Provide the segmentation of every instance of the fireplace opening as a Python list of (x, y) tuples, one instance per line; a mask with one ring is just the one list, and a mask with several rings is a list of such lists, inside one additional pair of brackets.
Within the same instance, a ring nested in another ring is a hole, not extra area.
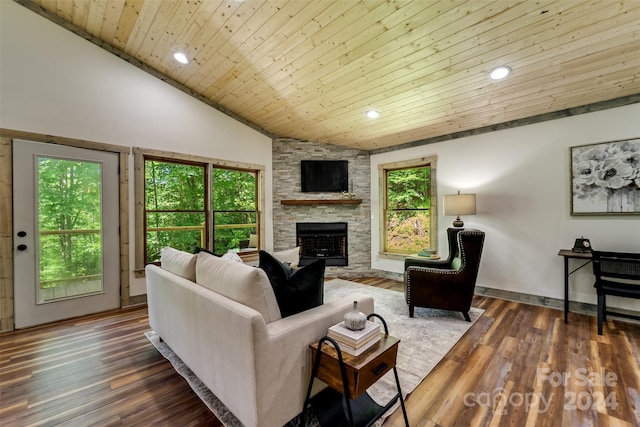
[(296, 223), (296, 240), (297, 244), (300, 248), (300, 258), (299, 265), (307, 265), (318, 259), (325, 259), (327, 266), (348, 266), (347, 239), (347, 222), (319, 223), (315, 222), (311, 223), (304, 223)]

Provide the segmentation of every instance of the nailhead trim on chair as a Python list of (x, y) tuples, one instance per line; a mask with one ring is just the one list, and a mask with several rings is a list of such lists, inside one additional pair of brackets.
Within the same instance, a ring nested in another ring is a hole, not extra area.
[[(462, 233), (473, 235), (481, 235), (484, 233), (476, 230), (462, 230), (457, 236), (461, 254), (461, 268), (458, 270), (446, 270), (444, 271), (440, 270), (440, 274), (457, 274), (465, 269), (466, 265), (466, 256), (465, 249), (460, 243), (460, 237)], [(410, 276), (411, 275), (407, 274), (406, 282), (407, 296), (407, 304), (411, 305), (410, 304), (411, 300), (411, 295)], [(431, 269), (427, 267), (423, 267), (411, 266), (406, 270), (419, 271), (426, 271)]]

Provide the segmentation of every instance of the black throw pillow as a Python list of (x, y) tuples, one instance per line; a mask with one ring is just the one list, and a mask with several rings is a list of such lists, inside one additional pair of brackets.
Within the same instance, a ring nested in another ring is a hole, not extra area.
[(294, 270), (287, 264), (281, 262), (265, 251), (259, 251), (259, 268), (264, 270), (273, 288), (280, 311), (283, 318), (312, 308), (323, 304), (325, 260), (320, 259), (306, 266)]
[(200, 252), (204, 252), (215, 256), (219, 256), (217, 255), (211, 251), (205, 248), (197, 247), (196, 246), (193, 253), (196, 254)]

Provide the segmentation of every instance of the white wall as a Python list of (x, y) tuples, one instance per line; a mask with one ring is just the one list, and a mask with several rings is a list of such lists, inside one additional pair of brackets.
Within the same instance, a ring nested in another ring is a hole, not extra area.
[[(593, 247), (602, 250), (640, 252), (640, 216), (597, 216), (579, 217), (570, 215), (570, 194), (569, 147), (640, 136), (640, 104), (627, 106), (432, 144), (371, 156), (372, 218), (372, 248), (379, 248), (379, 191), (377, 168), (379, 164), (437, 154), (438, 238), (438, 250), (447, 252), (445, 230), (455, 218), (442, 216), (442, 196), (459, 191), (477, 193), (477, 215), (464, 217), (465, 227), (481, 229), (487, 233), (478, 281), (479, 286), (563, 299), (563, 258), (557, 255), (559, 248), (572, 248), (575, 238), (582, 236), (590, 238)], [(570, 284), (570, 300), (596, 304), (596, 299), (590, 265), (573, 275)], [(402, 262), (383, 259), (373, 251), (371, 260), (373, 268), (402, 273)], [(607, 301), (613, 306), (640, 311), (640, 301), (611, 298)], [(570, 261), (570, 266), (577, 267), (578, 261)]]
[[(265, 245), (272, 248), (271, 189), (272, 176), (270, 138), (206, 105), (81, 38), (11, 1), (0, 1), (0, 127), (31, 132), (126, 146), (160, 149), (209, 157), (219, 159), (264, 165), (266, 169), (266, 234)], [(144, 280), (131, 277), (131, 295), (145, 293)], [(130, 237), (134, 237), (133, 222), (133, 168), (131, 168)], [(131, 263), (133, 267), (133, 246)]]

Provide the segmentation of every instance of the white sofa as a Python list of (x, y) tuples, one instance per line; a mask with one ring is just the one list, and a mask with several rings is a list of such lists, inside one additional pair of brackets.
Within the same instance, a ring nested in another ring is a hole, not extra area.
[(366, 313), (374, 312), (373, 299), (365, 295), (352, 295), (285, 318), (281, 318), (273, 290), (263, 270), (244, 264), (226, 260), (201, 252), (195, 255), (166, 248), (162, 255), (162, 268), (154, 265), (146, 266), (147, 293), (150, 325), (166, 343), (245, 426), (281, 427), (302, 411), (311, 369), (309, 344), (323, 337), (329, 327), (341, 321), (357, 299), (359, 309)]

